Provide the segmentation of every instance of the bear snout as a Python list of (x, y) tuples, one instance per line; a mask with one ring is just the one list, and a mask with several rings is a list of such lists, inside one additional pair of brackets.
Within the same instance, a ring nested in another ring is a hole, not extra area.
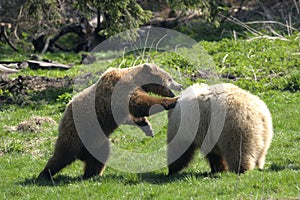
[(183, 88), (183, 86), (175, 81), (172, 81), (169, 88), (176, 91), (181, 91)]

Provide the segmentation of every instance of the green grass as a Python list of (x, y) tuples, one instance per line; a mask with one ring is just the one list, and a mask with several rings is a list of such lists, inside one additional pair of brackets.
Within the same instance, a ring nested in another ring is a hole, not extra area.
[[(58, 122), (62, 116), (64, 103), (69, 100), (68, 92), (61, 96), (51, 97), (51, 101), (47, 98), (41, 101), (37, 98), (35, 103), (24, 106), (18, 106), (13, 104), (0, 106), (0, 199), (295, 199), (300, 198), (300, 153), (299, 149), (300, 137), (300, 98), (299, 85), (300, 76), (299, 69), (300, 59), (296, 55), (300, 50), (299, 40), (295, 37), (291, 37), (289, 41), (270, 40), (236, 41), (226, 39), (218, 42), (204, 42), (200, 43), (214, 59), (215, 65), (209, 66), (214, 68), (217, 73), (230, 73), (239, 78), (235, 81), (229, 81), (260, 96), (267, 104), (272, 114), (274, 127), (274, 137), (268, 153), (264, 171), (253, 170), (239, 176), (233, 173), (220, 173), (212, 176), (206, 173), (211, 169), (199, 153), (189, 167), (177, 176), (167, 178), (167, 168), (165, 167), (152, 172), (142, 173), (130, 173), (119, 171), (111, 167), (107, 168), (103, 176), (87, 180), (82, 180), (83, 164), (78, 161), (64, 169), (49, 183), (37, 183), (35, 179), (46, 163), (53, 151), (53, 147), (57, 136), (57, 125), (44, 125), (40, 132), (9, 132), (5, 126), (14, 126), (33, 116), (49, 116)], [(166, 113), (149, 118), (154, 125), (155, 138), (147, 138), (139, 129), (126, 126), (122, 126), (112, 135), (111, 140), (115, 146), (132, 152), (147, 153), (155, 152), (164, 147), (166, 139)], [(47, 54), (43, 56), (53, 59), (57, 57), (59, 62), (70, 63), (74, 59), (74, 67), (67, 71), (56, 70), (50, 71), (42, 70), (34, 71), (26, 69), (19, 74), (57, 77), (62, 77), (66, 75), (72, 77), (89, 72), (103, 71), (108, 63), (101, 65), (96, 64), (88, 66), (79, 65), (77, 55)], [(160, 65), (170, 66), (174, 69), (179, 69), (189, 75), (196, 73), (194, 64), (185, 59), (170, 53), (161, 53), (153, 52), (150, 57)], [(130, 65), (134, 62), (135, 58), (129, 54), (125, 63)], [(188, 78), (180, 80), (186, 86), (194, 82)], [(111, 62), (111, 66), (120, 63), (122, 59)], [(199, 83), (207, 80), (197, 79)], [(208, 59), (204, 53), (202, 59)], [(21, 54), (17, 58), (24, 59)], [(11, 60), (11, 55), (5, 59)]]
[[(43, 184), (36, 183), (35, 179), (51, 154), (56, 137), (56, 132), (54, 128), (42, 133), (8, 133), (1, 129), (1, 140), (6, 142), (1, 143), (0, 169), (1, 173), (0, 190), (1, 196), (8, 199), (14, 198), (19, 199), (33, 199), (37, 198), (50, 199), (54, 198), (71, 199), (91, 198), (110, 199), (203, 199), (240, 199), (273, 198), (294, 198), (299, 197), (300, 157), (299, 145), (300, 137), (299, 131), (300, 93), (280, 92), (262, 94), (272, 113), (274, 122), (274, 138), (268, 154), (264, 171), (255, 170), (239, 176), (233, 173), (224, 173), (211, 176), (204, 175), (210, 170), (207, 164), (199, 154), (191, 165), (178, 176), (170, 178), (165, 176), (167, 172), (166, 168), (147, 173), (137, 174), (122, 172), (108, 167), (102, 177), (82, 181), (82, 163), (78, 161), (65, 169), (56, 176), (53, 183)], [(165, 128), (158, 132), (155, 138), (145, 138), (124, 133), (121, 127), (113, 136), (114, 142), (118, 147), (140, 152), (152, 152), (161, 147), (157, 143), (164, 146), (165, 136)], [(39, 110), (21, 109), (10, 105), (6, 110), (1, 112), (1, 127), (5, 124), (15, 124), (33, 115), (51, 116), (58, 121), (62, 114), (56, 110), (56, 106), (45, 106)], [(8, 147), (3, 146), (9, 145), (12, 139), (16, 145)], [(2, 152), (5, 148), (11, 149), (7, 152)]]

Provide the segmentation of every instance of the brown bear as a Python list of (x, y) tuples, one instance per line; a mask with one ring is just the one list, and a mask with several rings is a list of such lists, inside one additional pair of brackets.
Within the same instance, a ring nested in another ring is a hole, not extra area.
[[(121, 69), (113, 68), (104, 72), (96, 83), (78, 94), (74, 97), (67, 107), (63, 117), (60, 122), (59, 127), (59, 135), (55, 145), (54, 155), (49, 160), (45, 167), (39, 175), (38, 179), (49, 179), (64, 167), (79, 159), (85, 162), (85, 166), (83, 178), (88, 178), (97, 175), (102, 175), (110, 151), (108, 137), (119, 125), (125, 123), (139, 125), (148, 136), (152, 134), (151, 124), (147, 120), (146, 116), (149, 116), (149, 111), (152, 106), (159, 105), (167, 110), (175, 106), (177, 100), (171, 90), (181, 90), (182, 86), (173, 80), (173, 78), (165, 71), (154, 64), (148, 63), (133, 67)], [(146, 92), (151, 92), (165, 97), (153, 97)], [(156, 109), (157, 113), (164, 109)]]
[(209, 162), (212, 173), (225, 171), (229, 170), (238, 173), (242, 173), (248, 170), (252, 170), (256, 167), (263, 169), (266, 155), (272, 139), (273, 133), (271, 114), (264, 102), (257, 97), (242, 89), (232, 84), (219, 84), (208, 86), (205, 84), (195, 84), (182, 92), (174, 109), (171, 109), (168, 114), (169, 121), (168, 126), (167, 140), (168, 144), (167, 151), (167, 155), (169, 175), (176, 174), (190, 163), (196, 150), (200, 149)]

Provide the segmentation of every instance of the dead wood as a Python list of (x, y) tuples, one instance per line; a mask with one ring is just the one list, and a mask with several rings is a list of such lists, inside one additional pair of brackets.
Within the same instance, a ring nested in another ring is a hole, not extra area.
[(9, 68), (1, 64), (0, 65), (0, 76), (2, 74), (6, 74), (17, 73), (18, 71), (19, 70)]
[(42, 61), (28, 60), (28, 64), (31, 69), (54, 69), (52, 68), (59, 69), (70, 69), (71, 67), (71, 66), (55, 62), (46, 62)]

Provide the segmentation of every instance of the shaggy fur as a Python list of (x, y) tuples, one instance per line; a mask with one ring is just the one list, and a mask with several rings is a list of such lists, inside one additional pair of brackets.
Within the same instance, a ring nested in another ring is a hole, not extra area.
[[(45, 167), (38, 177), (38, 179), (49, 179), (64, 167), (70, 164), (77, 159), (85, 161), (84, 178), (88, 178), (95, 175), (101, 175), (105, 167), (105, 163), (109, 154), (109, 136), (121, 123), (134, 124), (140, 126), (143, 131), (148, 135), (152, 134), (151, 126), (145, 116), (149, 116), (149, 109), (154, 105), (159, 104), (165, 109), (174, 108), (178, 98), (169, 98), (175, 96), (170, 89), (180, 90), (182, 86), (174, 81), (169, 74), (154, 64), (147, 64), (149, 63), (125, 69), (110, 69), (105, 72), (95, 84), (84, 90), (76, 96), (73, 99), (67, 107), (59, 126), (59, 135), (56, 142), (54, 154), (49, 160)], [(99, 124), (104, 134), (93, 135)], [(161, 98), (150, 96), (145, 92), (151, 92), (163, 96), (168, 96)], [(91, 150), (98, 152), (102, 160), (99, 160), (90, 153)], [(83, 140), (86, 140), (90, 146), (85, 146)], [(118, 112), (114, 117), (113, 108)], [(92, 121), (95, 117), (96, 122)]]
[(169, 119), (167, 140), (168, 144), (167, 156), (168, 162), (169, 175), (177, 173), (189, 164), (196, 150), (200, 148), (209, 162), (212, 173), (225, 171), (229, 170), (238, 173), (242, 173), (248, 170), (252, 170), (256, 167), (263, 169), (268, 148), (269, 148), (273, 135), (271, 115), (265, 103), (257, 97), (247, 92), (232, 84), (220, 84), (209, 86), (202, 84), (195, 84), (182, 93), (175, 108), (169, 111)]

